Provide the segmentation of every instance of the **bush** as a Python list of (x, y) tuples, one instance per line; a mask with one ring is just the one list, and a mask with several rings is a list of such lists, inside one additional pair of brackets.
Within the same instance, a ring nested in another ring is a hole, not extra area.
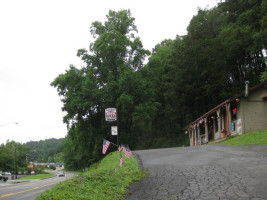
[(53, 170), (56, 170), (56, 167), (52, 165), (51, 164), (49, 168)]

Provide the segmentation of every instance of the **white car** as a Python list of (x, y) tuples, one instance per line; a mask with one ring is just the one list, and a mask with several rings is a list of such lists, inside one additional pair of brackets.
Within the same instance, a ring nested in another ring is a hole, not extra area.
[(61, 170), (58, 174), (58, 177), (64, 177), (65, 175), (66, 174), (62, 171)]

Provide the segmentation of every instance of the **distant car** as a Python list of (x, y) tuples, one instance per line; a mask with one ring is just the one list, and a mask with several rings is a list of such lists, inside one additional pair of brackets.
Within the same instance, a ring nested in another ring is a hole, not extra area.
[(58, 174), (58, 177), (64, 177), (65, 175), (66, 174), (62, 171), (61, 170)]
[(31, 171), (31, 175), (35, 175), (35, 171)]
[(0, 181), (2, 181), (6, 182), (8, 179), (8, 177), (4, 177), (1, 173), (0, 175)]

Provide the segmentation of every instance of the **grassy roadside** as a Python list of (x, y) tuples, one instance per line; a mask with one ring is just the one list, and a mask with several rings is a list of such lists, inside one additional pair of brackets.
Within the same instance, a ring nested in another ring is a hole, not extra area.
[(233, 146), (250, 145), (267, 145), (267, 130), (263, 130), (263, 131), (252, 132), (237, 136), (235, 136), (221, 142), (217, 142), (220, 144), (224, 144)]
[(63, 200), (68, 200), (73, 199), (77, 200), (82, 199), (105, 200), (122, 200), (127, 192), (127, 188), (132, 181), (139, 180), (146, 175), (140, 170), (137, 160), (133, 156), (129, 159), (123, 155), (124, 163), (122, 169), (119, 164), (120, 160), (119, 151), (113, 152), (107, 155), (101, 162), (94, 165), (89, 169), (89, 171), (81, 174), (77, 177), (72, 178), (58, 184), (56, 186), (42, 194), (35, 199), (40, 200), (48, 200), (46, 199), (54, 200), (58, 199)]
[(31, 179), (41, 179), (53, 177), (55, 175), (52, 173), (48, 173), (46, 174), (41, 174), (28, 176), (22, 177), (21, 176), (20, 180)]

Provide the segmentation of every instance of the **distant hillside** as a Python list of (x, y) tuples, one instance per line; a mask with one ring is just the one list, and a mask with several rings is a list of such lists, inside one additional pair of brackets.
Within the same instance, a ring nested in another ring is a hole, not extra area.
[(37, 141), (31, 141), (26, 143), (25, 145), (30, 148), (29, 159), (30, 162), (40, 162), (44, 163), (49, 162), (63, 162), (63, 144), (64, 138), (58, 139), (51, 138), (53, 139), (49, 139)]

